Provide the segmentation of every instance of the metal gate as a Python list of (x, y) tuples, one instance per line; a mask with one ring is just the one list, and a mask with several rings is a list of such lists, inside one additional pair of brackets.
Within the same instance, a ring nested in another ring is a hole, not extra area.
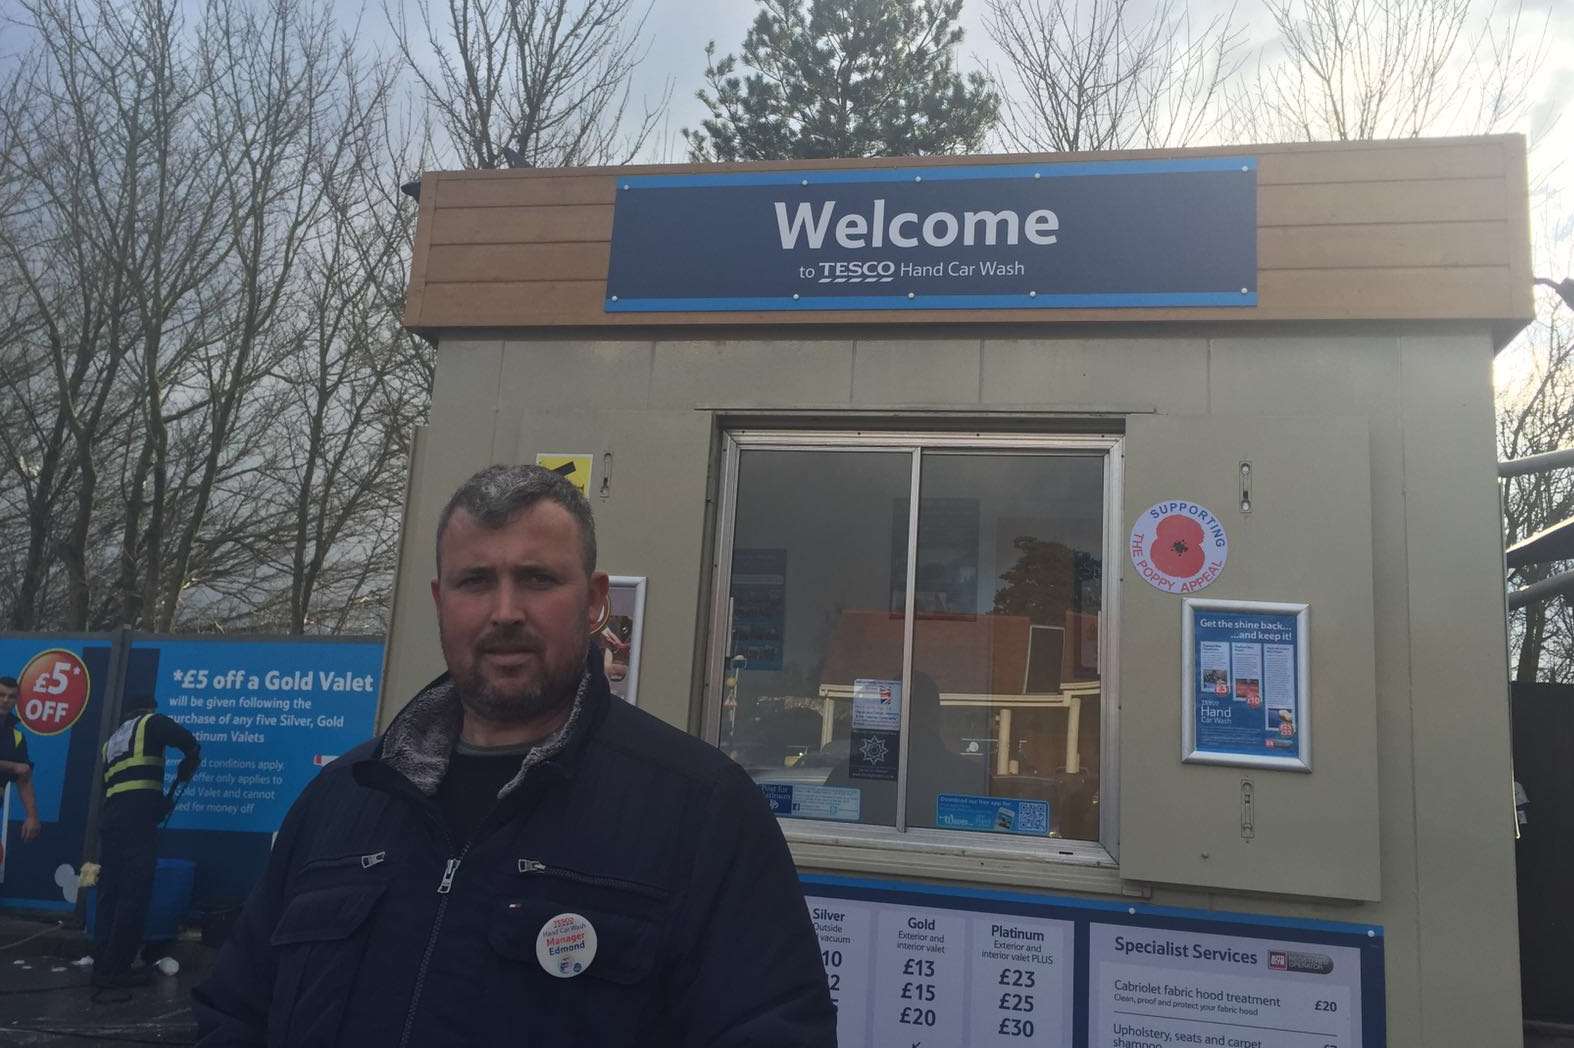
[(1523, 1004), (1525, 1020), (1574, 1025), (1574, 889), (1574, 685), (1515, 683), (1511, 685), (1515, 774), (1529, 798), (1529, 821), (1517, 845), (1517, 877)]

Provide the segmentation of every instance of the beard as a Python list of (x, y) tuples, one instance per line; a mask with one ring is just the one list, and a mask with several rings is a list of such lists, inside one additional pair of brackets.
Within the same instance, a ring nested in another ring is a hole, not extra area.
[[(519, 724), (541, 719), (569, 707), (575, 699), (588, 652), (589, 640), (576, 657), (557, 667), (543, 663), (542, 673), (533, 679), (499, 684), (481, 670), (482, 654), (492, 648), (509, 648), (527, 643), (527, 638), (517, 633), (485, 635), (476, 645), (474, 659), (461, 671), (450, 671), (464, 709), (483, 720), (501, 724)], [(538, 644), (531, 647), (539, 654), (544, 651)]]

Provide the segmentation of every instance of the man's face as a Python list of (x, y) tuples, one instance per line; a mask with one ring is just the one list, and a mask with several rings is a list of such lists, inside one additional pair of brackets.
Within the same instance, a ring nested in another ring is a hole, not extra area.
[(461, 508), (451, 515), (440, 544), (439, 573), (432, 581), (444, 657), (467, 710), (491, 722), (516, 723), (538, 719), (570, 704), (584, 666), (591, 629), (607, 598), (608, 578), (602, 571), (586, 577), (578, 524), (565, 508), (547, 500), (524, 509), (499, 529), (487, 529)]
[(16, 705), (19, 689), (15, 686), (0, 684), (0, 718), (10, 714)]

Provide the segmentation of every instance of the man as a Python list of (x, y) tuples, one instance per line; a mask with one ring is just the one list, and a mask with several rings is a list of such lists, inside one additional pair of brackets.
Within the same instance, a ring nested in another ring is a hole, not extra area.
[[(36, 839), (40, 831), (35, 792), (32, 777), (33, 763), (29, 757), (25, 735), (21, 729), (14, 714), (19, 692), (19, 683), (13, 676), (0, 677), (0, 794), (14, 781), (25, 815), (21, 830), (21, 839), (26, 842)], [(5, 859), (4, 835), (0, 833), (0, 863)]]
[(124, 701), (121, 723), (103, 747), (105, 795), (100, 820), (100, 851), (99, 904), (95, 935), (98, 946), (92, 983), (100, 988), (124, 988), (147, 984), (152, 974), (145, 969), (134, 972), (131, 967), (142, 941), (157, 862), (157, 830), (170, 811), (163, 789), (166, 748), (178, 748), (183, 754), (176, 776), (179, 783), (191, 780), (200, 762), (200, 749), (193, 735), (172, 719), (156, 712), (156, 702), (150, 694), (137, 694)]
[(414, 697), (384, 733), (328, 766), (294, 804), (279, 834), (264, 879), (254, 891), (209, 981), (195, 992), (201, 1044), (433, 1046), (519, 1044), (540, 1048), (833, 1047), (836, 1025), (814, 933), (784, 840), (760, 793), (744, 772), (713, 748), (612, 697), (593, 638), (607, 620), (608, 576), (595, 570), (595, 535), (588, 502), (569, 481), (544, 468), (493, 466), (462, 484), (439, 517), (433, 594), (447, 673)]

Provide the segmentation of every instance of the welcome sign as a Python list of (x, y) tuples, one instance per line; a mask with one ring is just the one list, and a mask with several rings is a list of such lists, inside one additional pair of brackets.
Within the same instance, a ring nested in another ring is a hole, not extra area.
[(1249, 157), (1204, 157), (1172, 160), (1026, 164), (624, 177), (619, 180), (605, 308), (609, 312), (798, 310), (1249, 307), (1257, 305), (1256, 238), (1256, 159)]

